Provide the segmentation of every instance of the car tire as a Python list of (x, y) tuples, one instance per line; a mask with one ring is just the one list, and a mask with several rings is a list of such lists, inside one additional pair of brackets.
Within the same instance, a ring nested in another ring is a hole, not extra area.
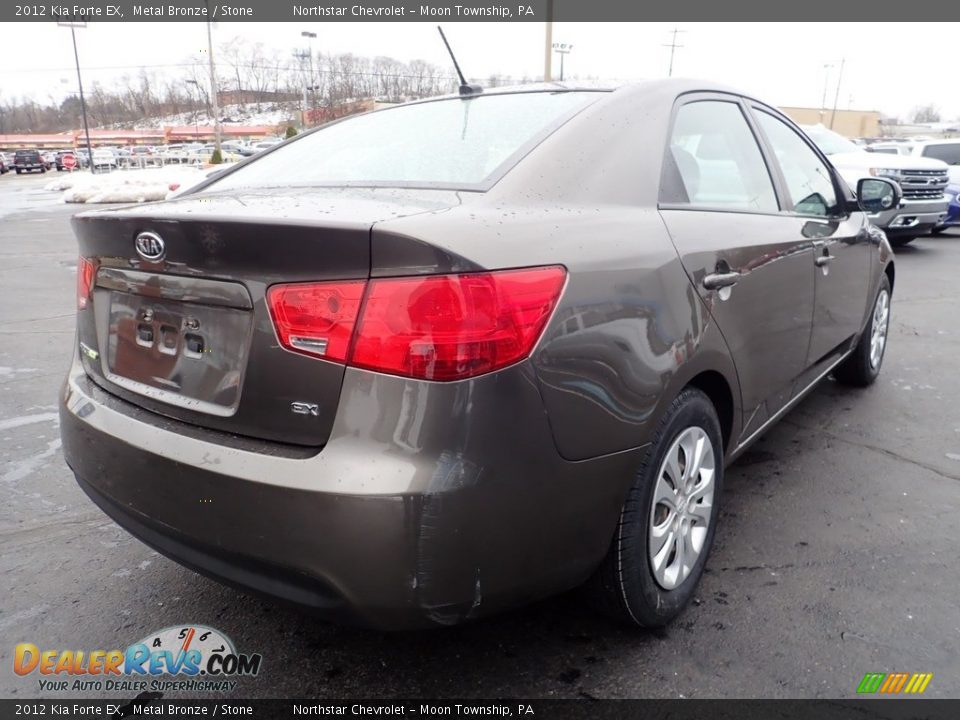
[[(707, 396), (696, 388), (686, 388), (671, 404), (660, 421), (625, 502), (608, 553), (586, 587), (590, 602), (600, 611), (618, 621), (639, 627), (662, 627), (679, 615), (690, 601), (701, 577), (713, 540), (718, 517), (723, 475), (723, 440), (716, 410)], [(691, 448), (702, 448), (699, 460), (692, 468), (685, 460)], [(696, 473), (696, 479), (687, 476), (687, 468)], [(671, 478), (679, 471), (678, 485)], [(680, 555), (691, 561), (688, 567)]]
[(20, 175), (22, 171), (20, 170), (22, 169), (18, 168), (16, 170), (16, 174), (19, 175)]
[(889, 277), (884, 273), (881, 277), (880, 284), (872, 308), (868, 322), (862, 333), (854, 350), (834, 371), (834, 377), (839, 383), (855, 387), (866, 387), (872, 384), (880, 373), (887, 343), (892, 293)]

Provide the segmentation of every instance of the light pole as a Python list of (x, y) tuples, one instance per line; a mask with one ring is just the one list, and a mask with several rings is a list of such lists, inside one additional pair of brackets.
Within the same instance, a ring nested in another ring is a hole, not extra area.
[(564, 61), (565, 55), (570, 53), (574, 45), (570, 44), (556, 42), (552, 44), (553, 53), (554, 52), (560, 55), (560, 81), (563, 82), (564, 78)]
[[(215, 72), (214, 55), (213, 51), (211, 21), (207, 20), (207, 30), (211, 100), (214, 116), (215, 150), (216, 155), (221, 156), (221, 128), (219, 114), (218, 90)], [(205, 0), (205, 5), (207, 8), (209, 18), (209, 0)]]
[(308, 42), (309, 68), (309, 81), (306, 85), (310, 91), (310, 95), (309, 110), (312, 110), (315, 105), (315, 98), (314, 91), (316, 86), (314, 80), (313, 52), (314, 54), (313, 42), (317, 37), (316, 32), (305, 31), (301, 31), (301, 37), (306, 38)]
[(829, 128), (833, 130), (837, 108), (845, 63), (845, 57), (841, 59), (834, 101)]
[[(194, 121), (195, 125), (195, 140), (199, 142), (199, 133), (196, 106), (193, 112)], [(199, 99), (200, 90), (198, 81), (189, 79), (185, 82), (189, 85), (196, 86), (198, 93), (198, 101)]]
[(85, 100), (83, 89), (76, 41), (75, 30), (77, 27), (86, 28), (86, 21), (69, 21), (58, 21), (58, 25), (68, 27), (70, 27), (74, 52), (82, 114), (82, 118), (90, 170), (93, 174), (94, 168), (92, 154), (92, 145), (90, 139), (87, 116)]

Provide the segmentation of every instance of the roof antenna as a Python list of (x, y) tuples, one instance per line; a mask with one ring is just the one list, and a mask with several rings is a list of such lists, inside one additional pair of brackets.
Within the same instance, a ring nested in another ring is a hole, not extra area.
[(459, 66), (452, 50), (441, 27), (438, 24), (437, 28), (439, 32), (453, 63), (460, 80), (459, 95), (467, 97), (477, 95), (483, 92), (483, 88), (477, 84), (468, 84)]

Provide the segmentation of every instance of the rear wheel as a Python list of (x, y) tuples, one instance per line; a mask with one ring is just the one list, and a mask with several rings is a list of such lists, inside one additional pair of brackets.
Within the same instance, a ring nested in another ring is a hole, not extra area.
[(714, 538), (723, 474), (722, 434), (716, 412), (710, 400), (699, 389), (687, 388), (677, 397), (664, 415), (623, 507), (616, 532), (607, 555), (587, 587), (593, 602), (601, 611), (617, 620), (638, 626), (657, 627), (665, 625), (679, 615), (689, 602), (698, 583)]
[(879, 374), (885, 353), (890, 318), (891, 290), (888, 276), (883, 273), (869, 322), (862, 334), (854, 351), (836, 370), (834, 375), (838, 382), (857, 387), (865, 387), (873, 383)]

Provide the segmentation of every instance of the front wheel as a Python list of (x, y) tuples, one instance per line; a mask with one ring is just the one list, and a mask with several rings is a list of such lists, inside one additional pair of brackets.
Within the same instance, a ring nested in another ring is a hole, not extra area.
[(891, 288), (888, 276), (884, 272), (882, 276), (869, 321), (852, 353), (839, 365), (834, 374), (838, 382), (857, 387), (865, 387), (871, 385), (879, 375), (886, 349), (890, 318)]
[(600, 611), (620, 621), (642, 627), (658, 627), (666, 625), (681, 613), (691, 599), (701, 576), (713, 541), (718, 514), (723, 475), (723, 447), (720, 426), (714, 406), (704, 393), (694, 388), (686, 388), (671, 404), (660, 423), (622, 509), (617, 528), (607, 555), (587, 587), (593, 603)]

